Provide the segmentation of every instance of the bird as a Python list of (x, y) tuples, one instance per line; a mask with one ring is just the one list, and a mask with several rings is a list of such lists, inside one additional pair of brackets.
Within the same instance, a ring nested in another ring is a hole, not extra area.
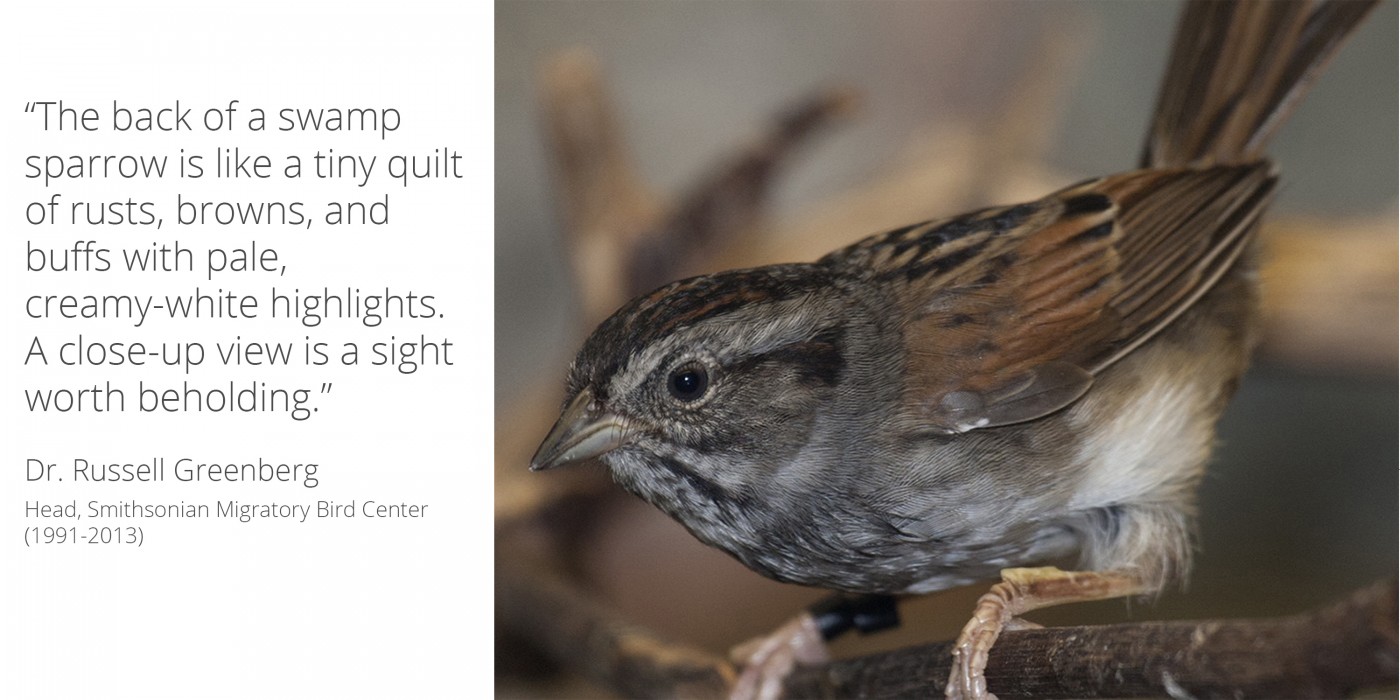
[[(1258, 334), (1257, 228), (1278, 186), (1279, 172), (1266, 155), (1267, 143), (1375, 1), (1189, 1), (1185, 6), (1138, 168), (1069, 185), (1032, 202), (987, 208), (876, 233), (815, 260), (707, 274), (670, 283), (626, 303), (590, 333), (568, 370), (562, 413), (530, 462), (535, 472), (596, 458), (623, 488), (657, 506), (698, 538), (772, 579), (853, 594), (914, 595), (995, 579), (956, 642), (948, 698), (989, 698), (983, 670), (997, 637), (1031, 609), (1073, 601), (1156, 594), (1190, 573), (1197, 494), (1211, 452), (1217, 422), (1249, 362)], [(820, 632), (808, 614), (789, 632), (810, 637)]]

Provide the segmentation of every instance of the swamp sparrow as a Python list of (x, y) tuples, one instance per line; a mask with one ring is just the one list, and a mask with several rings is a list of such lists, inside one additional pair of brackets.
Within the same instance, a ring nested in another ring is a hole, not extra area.
[(815, 261), (725, 272), (675, 282), (628, 303), (593, 331), (569, 370), (566, 408), (530, 464), (536, 470), (599, 457), (622, 486), (670, 514), (697, 537), (776, 579), (851, 593), (922, 594), (1000, 576), (959, 639), (948, 696), (987, 696), (982, 670), (997, 634), (1022, 611), (1060, 602), (1156, 592), (1185, 574), (1190, 561), (1195, 492), (1211, 449), (1215, 424), (1247, 363), (1256, 329), (1255, 230), (1277, 182), (1264, 145), (1342, 40), (1371, 8), (1371, 2), (1197, 2), (1187, 5), (1139, 170), (1078, 183), (1030, 203), (987, 209), (876, 234)]

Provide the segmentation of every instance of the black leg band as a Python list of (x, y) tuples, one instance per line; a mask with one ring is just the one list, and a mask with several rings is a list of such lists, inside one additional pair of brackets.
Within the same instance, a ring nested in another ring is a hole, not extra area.
[(836, 594), (820, 601), (808, 610), (815, 620), (824, 640), (829, 641), (854, 628), (863, 634), (867, 634), (898, 626), (899, 620), (895, 597), (888, 595), (875, 594), (852, 597), (840, 594)]

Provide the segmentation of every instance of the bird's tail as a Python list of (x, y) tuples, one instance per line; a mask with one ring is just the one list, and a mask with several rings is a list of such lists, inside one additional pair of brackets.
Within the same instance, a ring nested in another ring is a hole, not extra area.
[(1373, 0), (1242, 0), (1231, 2), (1190, 0), (1180, 21), (1168, 67), (1142, 157), (1143, 167), (1228, 164), (1258, 161), (1277, 128), (1290, 115), (1337, 49), (1377, 2)]

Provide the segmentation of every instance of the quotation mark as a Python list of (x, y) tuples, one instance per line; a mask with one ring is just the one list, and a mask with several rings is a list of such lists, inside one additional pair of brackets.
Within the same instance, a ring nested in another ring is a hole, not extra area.
[(25, 108), (25, 113), (32, 113), (34, 110), (34, 102), (27, 102)]

